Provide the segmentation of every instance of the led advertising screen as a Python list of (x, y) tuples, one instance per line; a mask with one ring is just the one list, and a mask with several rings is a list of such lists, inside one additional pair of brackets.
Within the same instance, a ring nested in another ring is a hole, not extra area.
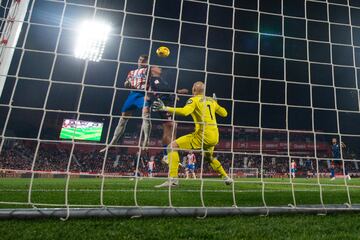
[(60, 135), (60, 139), (69, 139), (91, 141), (100, 141), (103, 127), (103, 123), (97, 122), (86, 121), (71, 119), (64, 119), (61, 130)]

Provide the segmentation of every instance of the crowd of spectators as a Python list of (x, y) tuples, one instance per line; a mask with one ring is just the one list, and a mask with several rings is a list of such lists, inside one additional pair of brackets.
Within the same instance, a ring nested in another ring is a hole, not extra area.
[[(126, 148), (110, 148), (105, 160), (105, 153), (100, 153), (101, 145), (90, 145), (76, 144), (73, 150), (71, 144), (67, 143), (41, 143), (37, 150), (37, 144), (35, 141), (15, 140), (7, 140), (4, 144), (0, 156), (0, 169), (4, 169), (28, 171), (32, 169), (36, 171), (53, 172), (66, 172), (67, 170), (74, 172), (96, 174), (109, 174), (132, 175), (137, 165), (139, 171), (145, 175), (147, 171), (147, 163), (151, 157), (155, 160), (155, 173), (163, 176), (167, 174), (168, 170), (167, 165), (162, 163), (163, 154), (161, 150), (149, 152), (142, 152), (140, 156), (136, 153), (132, 152), (128, 152)], [(225, 170), (229, 172), (231, 168), (247, 168), (258, 169), (259, 174), (262, 170), (264, 175), (269, 176), (279, 176), (288, 174), (290, 161), (288, 157), (266, 156), (261, 157), (259, 154), (233, 154), (230, 152), (216, 152), (215, 155), (222, 164)], [(318, 161), (310, 157), (299, 157), (294, 159), (297, 164), (299, 175), (317, 174), (317, 168), (320, 173), (326, 173), (330, 172), (330, 160), (324, 159), (318, 159)], [(202, 165), (204, 174), (208, 174), (215, 173), (207, 162), (202, 163), (201, 153), (195, 152), (197, 159), (195, 174), (200, 174)], [(350, 173), (360, 173), (360, 162), (353, 160), (349, 161), (345, 161), (345, 168)], [(180, 152), (182, 161), (185, 168), (185, 157), (188, 152)], [(342, 169), (341, 163), (336, 164), (336, 171), (341, 173)], [(184, 173), (184, 168), (180, 168), (180, 174)], [(71, 151), (73, 153), (70, 158)]]

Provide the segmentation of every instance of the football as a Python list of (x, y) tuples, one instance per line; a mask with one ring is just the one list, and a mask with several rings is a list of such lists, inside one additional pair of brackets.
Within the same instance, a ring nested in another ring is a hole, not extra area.
[(168, 57), (170, 55), (170, 51), (168, 47), (162, 46), (160, 47), (156, 50), (156, 52), (157, 56), (162, 57)]

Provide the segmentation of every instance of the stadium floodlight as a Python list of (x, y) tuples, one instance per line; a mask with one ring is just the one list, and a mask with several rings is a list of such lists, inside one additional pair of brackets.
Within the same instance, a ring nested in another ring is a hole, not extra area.
[(105, 47), (108, 36), (111, 30), (110, 26), (104, 22), (93, 20), (89, 20), (82, 22), (79, 27), (77, 41), (76, 39), (75, 53), (75, 57), (86, 60), (98, 62), (102, 57)]

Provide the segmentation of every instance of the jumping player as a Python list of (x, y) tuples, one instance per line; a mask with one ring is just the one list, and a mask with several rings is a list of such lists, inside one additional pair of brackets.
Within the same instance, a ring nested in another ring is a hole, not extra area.
[(138, 59), (138, 68), (129, 72), (126, 80), (124, 84), (125, 87), (132, 89), (127, 98), (121, 110), (121, 116), (111, 141), (107, 147), (103, 148), (100, 152), (104, 152), (108, 147), (115, 144), (121, 137), (125, 131), (126, 126), (130, 116), (132, 116), (134, 110), (142, 109), (143, 127), (144, 139), (142, 145), (143, 149), (147, 146), (149, 139), (151, 128), (149, 105), (150, 105), (148, 99), (145, 99), (145, 90), (148, 90), (148, 83), (147, 85), (148, 74), (152, 78), (160, 78), (161, 72), (161, 68), (154, 66), (150, 68), (150, 73), (148, 73), (148, 55), (141, 55)]
[(186, 179), (190, 178), (189, 177), (189, 173), (191, 173), (194, 179), (196, 179), (195, 170), (196, 157), (194, 153), (191, 150), (188, 155), (187, 153), (187, 160), (186, 175)]
[(219, 140), (219, 133), (216, 118), (216, 114), (226, 118), (227, 114), (226, 108), (221, 107), (213, 98), (204, 96), (205, 86), (203, 82), (195, 82), (192, 89), (193, 97), (188, 100), (186, 105), (182, 108), (167, 107), (160, 101), (153, 102), (153, 109), (160, 111), (164, 111), (185, 116), (191, 115), (195, 124), (195, 131), (192, 133), (181, 137), (172, 142), (168, 147), (169, 171), (169, 175), (170, 179), (162, 184), (155, 187), (162, 187), (177, 186), (178, 182), (177, 178), (180, 159), (179, 158), (178, 149), (190, 150), (193, 149), (200, 149), (204, 150), (204, 160), (208, 161), (210, 165), (223, 179), (226, 185), (232, 184), (233, 180), (227, 175), (221, 164), (213, 155), (213, 151)]
[[(161, 78), (153, 78), (150, 82), (151, 91), (153, 92), (151, 102), (155, 101), (159, 99), (167, 106), (174, 106), (176, 99), (176, 94), (170, 94), (172, 90), (168, 82)], [(159, 117), (163, 120), (162, 127), (163, 125), (163, 130), (162, 143), (164, 147), (164, 156), (162, 160), (164, 163), (168, 164), (167, 157), (167, 147), (176, 137), (176, 129), (177, 125), (173, 119), (173, 114), (166, 112), (159, 111)], [(187, 94), (189, 91), (186, 89), (179, 89), (176, 93), (183, 94)]]

